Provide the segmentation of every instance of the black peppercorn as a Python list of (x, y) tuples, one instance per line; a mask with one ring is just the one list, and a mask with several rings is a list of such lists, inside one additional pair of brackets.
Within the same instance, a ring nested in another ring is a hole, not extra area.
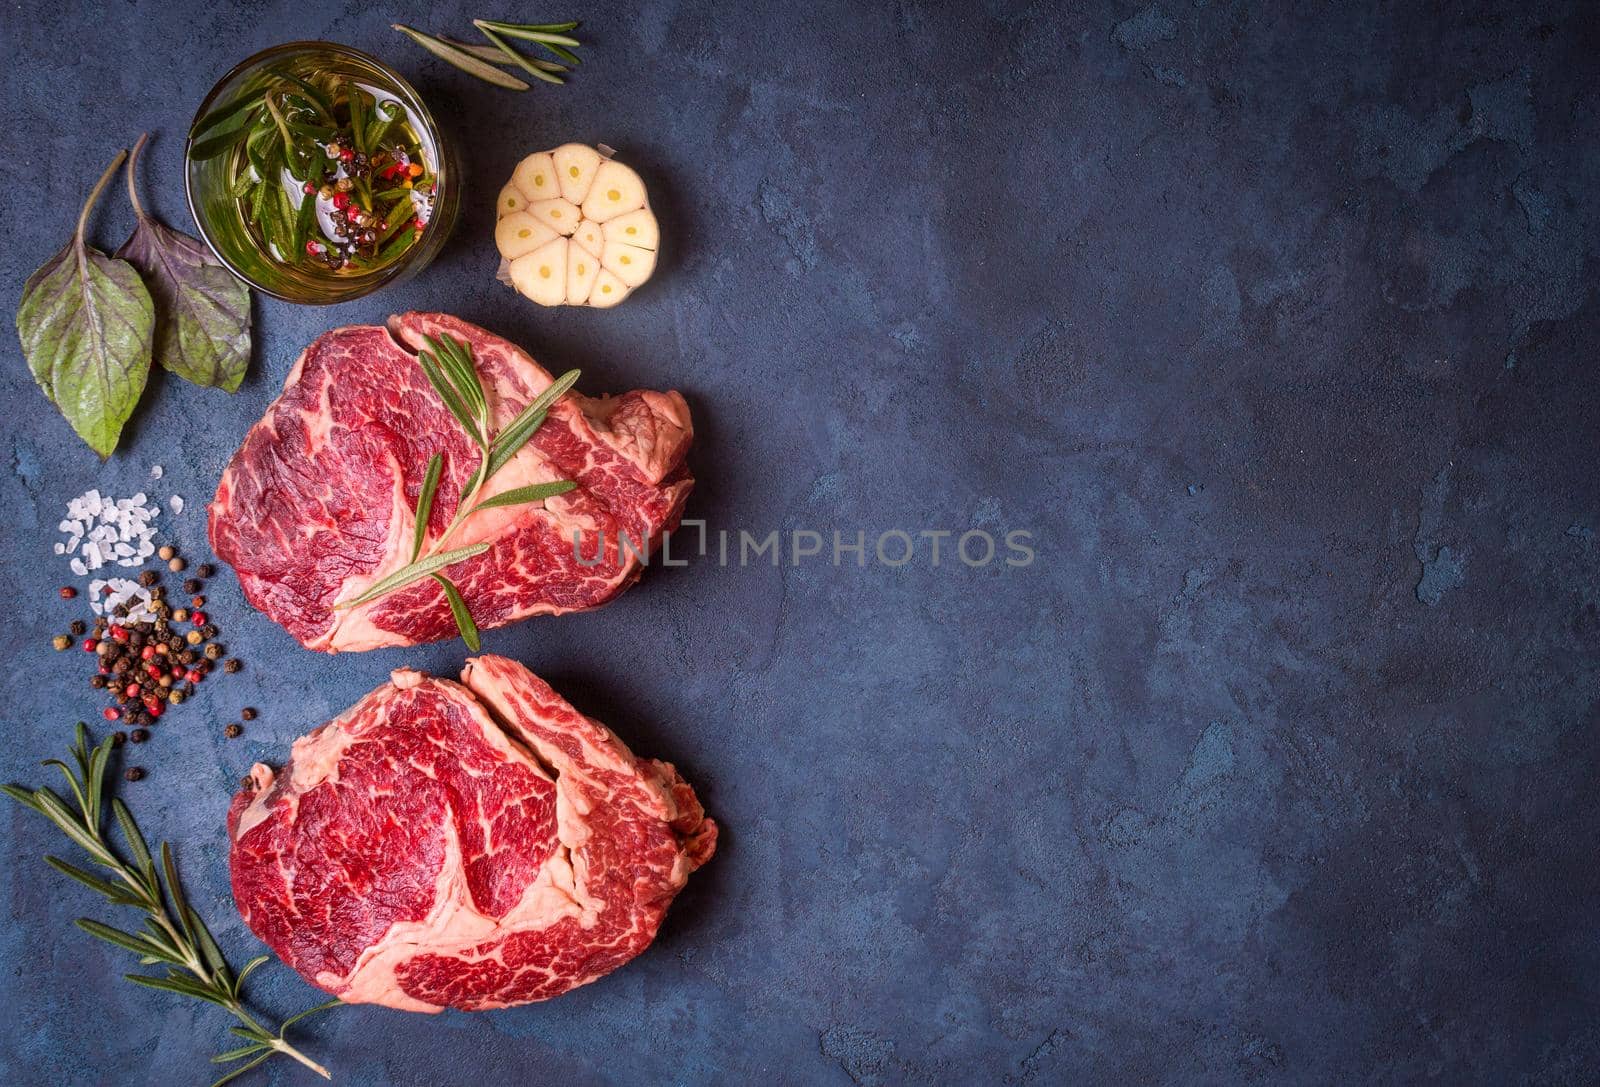
[(134, 728), (129, 736), (129, 740), (134, 743), (141, 743), (146, 742), (149, 738), (149, 732), (143, 728)]
[(217, 643), (212, 643), (204, 647), (204, 655), (208, 660), (215, 661), (221, 658), (224, 651), (222, 646)]
[(249, 721), (254, 720), (257, 716), (257, 710), (252, 707), (245, 707), (240, 712), (240, 717), (245, 721)]
[(194, 594), (200, 592), (202, 585), (201, 581), (196, 578), (188, 578), (183, 583), (183, 589), (185, 593)]
[(124, 772), (124, 778), (130, 782), (136, 782), (142, 780), (145, 776), (145, 769), (136, 766), (130, 767)]
[(236, 673), (240, 671), (242, 667), (242, 662), (237, 658), (228, 658), (224, 663), (224, 672), (231, 674)]
[(117, 731), (112, 735), (113, 747), (122, 747), (127, 741), (128, 737), (126, 732), (121, 731)]
[(117, 604), (112, 610), (113, 617), (118, 618), (125, 618), (128, 614), (128, 609), (126, 605), (122, 604)]
[(242, 734), (243, 730), (241, 725), (237, 723), (229, 723), (224, 730), (224, 734), (228, 739), (236, 738)]
[(81, 620), (73, 620), (69, 626), (69, 632), (74, 636), (81, 636), (86, 633), (87, 627), (85, 623)]
[(137, 580), (140, 585), (147, 588), (156, 584), (159, 579), (159, 575), (154, 570), (146, 570), (139, 575)]
[(205, 579), (211, 578), (215, 573), (215, 569), (213, 565), (208, 563), (202, 563), (196, 571), (200, 578)]
[(214, 638), (220, 633), (219, 629), (215, 624), (207, 623), (199, 629), (203, 638), (208, 639)]
[(103, 689), (106, 685), (107, 680), (105, 676), (97, 673), (90, 676), (89, 681), (92, 688)]

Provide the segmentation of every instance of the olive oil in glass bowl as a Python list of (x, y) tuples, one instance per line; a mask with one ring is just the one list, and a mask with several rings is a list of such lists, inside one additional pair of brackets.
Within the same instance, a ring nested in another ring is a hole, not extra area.
[(440, 251), (460, 211), (459, 175), (450, 146), (414, 89), (399, 75), (370, 56), (330, 42), (296, 42), (273, 47), (244, 60), (216, 85), (198, 110), (186, 146), (185, 180), (189, 205), (203, 239), (224, 264), (253, 287), (275, 297), (296, 303), (325, 304), (354, 299), (419, 272)]

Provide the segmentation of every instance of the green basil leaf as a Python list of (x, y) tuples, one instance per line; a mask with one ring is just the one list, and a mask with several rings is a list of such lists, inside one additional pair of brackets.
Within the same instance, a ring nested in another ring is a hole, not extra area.
[(578, 485), (571, 481), (562, 480), (541, 484), (526, 486), (505, 491), (486, 499), (475, 506), (473, 512), (485, 509), (526, 504), (541, 501), (573, 490)]
[(115, 254), (140, 270), (155, 307), (154, 357), (164, 369), (198, 385), (237, 391), (252, 354), (250, 290), (218, 261), (209, 249), (195, 238), (172, 229), (147, 214), (139, 201), (135, 180), (137, 161), (146, 137), (141, 137), (128, 163), (128, 192), (137, 217), (135, 232)]
[(126, 154), (119, 152), (86, 201), (71, 241), (25, 282), (16, 322), (24, 356), (37, 383), (84, 441), (104, 458), (112, 452), (148, 380), (155, 318), (153, 300), (132, 264), (109, 257), (87, 245), (83, 237), (88, 215)]
[(459, 632), (470, 651), (476, 652), (481, 649), (481, 641), (478, 629), (464, 601), (455, 585), (448, 578), (436, 573), (430, 576), (442, 587)]

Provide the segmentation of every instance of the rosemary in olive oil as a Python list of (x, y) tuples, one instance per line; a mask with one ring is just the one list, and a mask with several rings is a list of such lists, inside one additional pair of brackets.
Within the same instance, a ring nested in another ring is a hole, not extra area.
[(259, 90), (203, 118), (194, 129), (191, 159), (227, 155), (226, 184), (250, 235), (262, 252), (278, 263), (358, 276), (393, 262), (418, 242), (427, 228), (434, 204), (436, 155), (402, 101), (379, 86), (336, 73), (299, 74), (283, 70), (266, 73)]

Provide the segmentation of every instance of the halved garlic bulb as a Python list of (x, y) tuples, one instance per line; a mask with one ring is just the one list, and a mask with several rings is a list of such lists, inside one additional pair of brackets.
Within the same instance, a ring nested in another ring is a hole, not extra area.
[(658, 224), (650, 210), (645, 185), (634, 170), (610, 159), (605, 151), (574, 143), (525, 157), (497, 198), (496, 245), (505, 261), (501, 273), (519, 293), (542, 305), (586, 305), (603, 308), (615, 305), (652, 276), (660, 240)]

